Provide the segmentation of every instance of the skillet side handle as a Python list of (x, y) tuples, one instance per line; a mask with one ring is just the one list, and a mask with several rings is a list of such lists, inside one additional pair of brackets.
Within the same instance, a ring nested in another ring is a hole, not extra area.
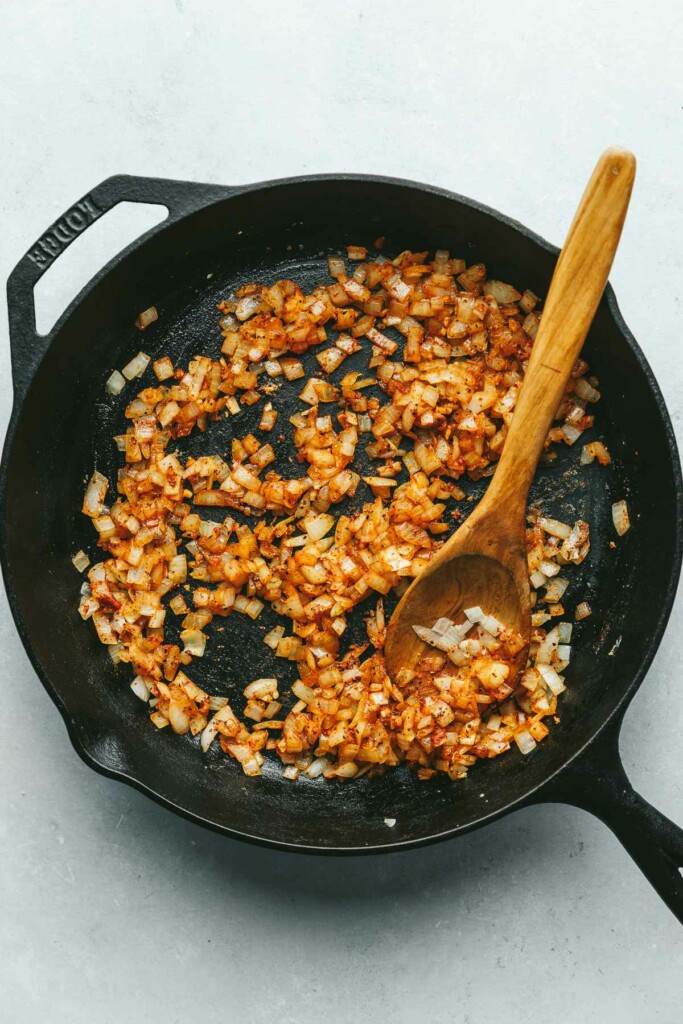
[(43, 233), (14, 268), (8, 280), (7, 293), (13, 380), (16, 396), (25, 393), (36, 369), (51, 342), (54, 331), (44, 336), (36, 332), (34, 288), (39, 279), (69, 245), (92, 224), (119, 203), (125, 201), (167, 206), (169, 217), (146, 234), (151, 235), (173, 221), (232, 192), (231, 188), (162, 179), (118, 175), (105, 180), (72, 206)]
[(623, 714), (619, 714), (616, 721), (612, 720), (588, 748), (554, 779), (540, 797), (542, 802), (555, 801), (564, 802), (587, 810), (604, 822), (617, 837), (674, 915), (683, 925), (683, 830), (650, 804), (634, 790), (624, 770), (619, 753), (618, 739)]

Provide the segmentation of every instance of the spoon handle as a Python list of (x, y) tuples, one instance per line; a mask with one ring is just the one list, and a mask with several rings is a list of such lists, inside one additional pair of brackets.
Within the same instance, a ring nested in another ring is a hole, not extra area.
[(530, 484), (547, 435), (601, 298), (619, 241), (634, 181), (636, 164), (635, 157), (627, 150), (611, 148), (602, 153), (584, 193), (556, 265), (525, 377), (501, 458), (487, 495), (487, 504), (497, 504), (504, 500), (508, 508), (515, 503), (525, 505)]

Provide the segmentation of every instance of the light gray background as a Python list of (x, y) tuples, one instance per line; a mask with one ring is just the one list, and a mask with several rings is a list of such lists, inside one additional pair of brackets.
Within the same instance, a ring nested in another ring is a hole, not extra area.
[[(635, 149), (640, 162), (634, 200), (612, 277), (624, 315), (651, 360), (683, 439), (681, 126), (683, 122), (681, 14), (674, 0), (607, 2), (388, 3), (383, 0), (257, 3), (122, 0), (109, 4), (28, 1), (2, 4), (0, 34), (0, 277), (69, 204), (111, 173), (124, 172), (232, 183), (317, 171), (368, 171), (424, 180), (477, 197), (560, 243), (593, 161), (603, 146), (617, 141)], [(581, 811), (555, 805), (521, 812), (455, 843), (384, 859), (317, 860), (244, 847), (182, 822), (122, 785), (97, 777), (79, 761), (18, 640), (3, 595), (0, 614), (0, 1020), (10, 1022), (172, 1022), (190, 1019), (262, 1022), (385, 1020), (572, 1022), (680, 1022), (683, 933), (608, 830)], [(623, 760), (640, 792), (682, 824), (681, 639), (683, 604), (679, 601), (654, 666), (628, 714), (622, 738)], [(119, 213), (60, 261), (41, 289), (41, 323), (54, 314), (142, 222)], [(5, 316), (0, 323), (0, 419), (10, 416), (11, 389)]]

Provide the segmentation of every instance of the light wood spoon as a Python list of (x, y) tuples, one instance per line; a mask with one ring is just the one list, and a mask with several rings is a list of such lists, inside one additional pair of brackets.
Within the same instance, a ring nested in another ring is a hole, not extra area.
[(520, 634), (527, 644), (517, 657), (515, 668), (518, 672), (525, 664), (531, 628), (530, 588), (526, 554), (525, 514), (528, 491), (545, 441), (605, 287), (623, 227), (635, 175), (636, 158), (628, 151), (611, 147), (602, 154), (582, 198), (556, 266), (512, 422), (498, 466), (483, 499), (406, 591), (395, 609), (388, 628), (385, 649), (388, 670), (393, 677), (402, 668), (413, 669), (426, 648), (413, 629), (414, 624), (431, 627), (440, 616), (459, 621), (465, 608), (477, 605)]

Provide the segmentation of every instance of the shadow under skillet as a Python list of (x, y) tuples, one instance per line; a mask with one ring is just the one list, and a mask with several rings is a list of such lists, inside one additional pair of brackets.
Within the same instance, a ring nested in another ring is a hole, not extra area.
[[(285, 907), (295, 903), (299, 909), (315, 912), (341, 905), (357, 905), (369, 914), (388, 901), (399, 900), (406, 909), (424, 901), (445, 900), (452, 906), (462, 905), (476, 892), (481, 895), (488, 879), (504, 873), (511, 881), (524, 875), (532, 863), (540, 873), (567, 847), (567, 834), (557, 816), (568, 816), (565, 808), (527, 808), (453, 841), (391, 854), (336, 857), (294, 853), (244, 844), (205, 830), (149, 804), (141, 794), (128, 794), (130, 813), (124, 835), (132, 830), (136, 841), (151, 851), (168, 850), (177, 861), (168, 873), (171, 882), (175, 871), (181, 874), (187, 903), (193, 905), (192, 887), (212, 893), (212, 901), (231, 903), (236, 889), (257, 902), (270, 901)], [(110, 820), (110, 812), (101, 804), (105, 816)]]

